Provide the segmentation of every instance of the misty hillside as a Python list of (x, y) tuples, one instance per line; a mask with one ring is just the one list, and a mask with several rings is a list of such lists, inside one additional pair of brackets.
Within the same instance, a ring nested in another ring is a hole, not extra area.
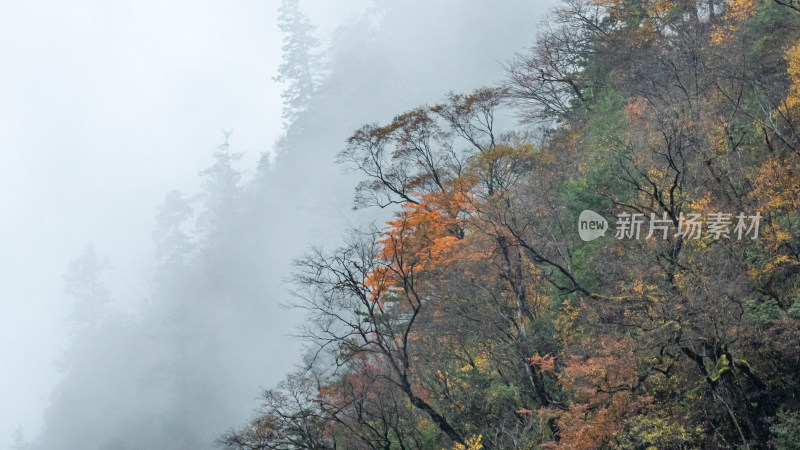
[[(33, 165), (64, 169), (62, 177), (28, 176), (46, 199), (22, 209), (27, 197), (11, 197), (9, 211), (42, 211), (38, 220), (12, 217), (7, 248), (26, 261), (6, 263), (9, 306), (7, 352), (9, 403), (0, 417), (20, 417), (10, 445), (17, 450), (72, 449), (124, 450), (145, 449), (800, 449), (800, 3), (796, 0), (589, 0), (477, 2), (366, 1), (337, 6), (315, 0), (281, 0), (266, 15), (261, 4), (203, 3), (180, 9), (138, 19), (163, 33), (163, 43), (140, 29), (113, 34), (125, 10), (85, 3), (53, 21), (115, 39), (77, 41), (119, 63), (138, 91), (127, 97), (118, 89), (87, 89), (115, 72), (85, 54), (86, 71), (59, 61), (58, 28), (43, 41), (0, 34), (0, 42), (15, 48), (8, 60), (23, 63), (44, 48), (65, 72), (58, 82), (85, 95), (85, 118), (109, 97), (150, 99), (154, 118), (175, 122), (175, 135), (109, 111), (120, 129), (98, 126), (99, 134), (119, 144), (80, 150), (99, 118), (65, 133), (70, 112), (49, 101), (59, 119), (32, 123), (55, 127), (53, 142), (41, 141)], [(146, 171), (131, 162), (130, 135), (149, 135), (140, 157), (154, 162)], [(42, 358), (43, 349), (59, 354), (50, 369), (34, 371), (18, 362)], [(253, 87), (244, 75), (262, 69), (269, 59), (275, 70)], [(56, 311), (64, 311), (64, 331), (44, 330)], [(218, 117), (234, 118), (209, 130), (184, 131)], [(157, 74), (178, 59), (184, 63), (165, 84)], [(51, 274), (66, 248), (81, 248), (66, 259), (60, 278)], [(137, 205), (157, 189), (160, 200), (143, 214)], [(251, 121), (262, 102), (271, 117), (253, 128)], [(215, 136), (190, 155), (179, 143), (196, 145), (200, 136)], [(82, 196), (71, 188), (92, 165)], [(173, 149), (176, 166), (157, 158)], [(141, 39), (157, 46), (129, 46)]]
[[(166, 187), (161, 205), (153, 205), (154, 229), (139, 231), (153, 240), (152, 276), (141, 281), (136, 291), (146, 293), (136, 310), (121, 309), (118, 298), (130, 295), (117, 281), (128, 263), (108, 259), (105, 249), (96, 244), (71, 257), (60, 282), (72, 305), (68, 318), (69, 342), (57, 344), (64, 350), (54, 368), (61, 378), (49, 396), (41, 433), (17, 433), (15, 448), (36, 449), (68, 448), (85, 449), (217, 448), (215, 442), (228, 428), (248, 420), (258, 404), (259, 389), (278, 383), (284, 374), (302, 362), (310, 347), (296, 336), (304, 318), (301, 312), (282, 307), (292, 302), (289, 265), (312, 245), (334, 245), (342, 232), (356, 223), (387, 217), (383, 212), (354, 211), (350, 194), (360, 178), (334, 162), (351, 131), (368, 118), (390, 118), (397, 109), (437, 100), (449, 90), (496, 83), (502, 77), (502, 62), (532, 42), (541, 7), (514, 2), (502, 8), (473, 5), (468, 9), (448, 2), (432, 7), (415, 1), (401, 5), (378, 3), (339, 27), (324, 41), (309, 20), (307, 36), (300, 32), (290, 10), (282, 19), (284, 44), (296, 38), (317, 42), (299, 63), (308, 65), (313, 78), (298, 102), (284, 97), (285, 122), (266, 123), (262, 126), (284, 131), (274, 147), (257, 162), (245, 159), (235, 129), (219, 131), (217, 141), (208, 142), (210, 164), (196, 172), (198, 190), (184, 192)], [(503, 33), (473, 30), (474, 25), (505, 22)], [(291, 72), (283, 82), (284, 92), (290, 92), (294, 83)], [(288, 10), (298, 5), (290, 0), (282, 7)], [(284, 50), (285, 62), (297, 57)]]
[[(504, 76), (492, 85), (479, 84), (396, 108), (391, 116), (374, 113), (352, 127), (337, 160), (360, 176), (356, 188), (335, 195), (353, 199), (358, 211), (378, 211), (390, 217), (373, 221), (361, 217), (331, 245), (310, 248), (291, 268), (295, 305), (305, 313), (300, 337), (310, 351), (303, 364), (264, 392), (251, 419), (228, 431), (217, 442), (227, 449), (450, 448), (676, 449), (693, 448), (799, 448), (800, 230), (798, 226), (800, 131), (800, 4), (792, 1), (732, 0), (725, 2), (568, 0), (558, 5), (538, 27), (535, 42), (504, 61)], [(386, 59), (388, 89), (399, 71)]]

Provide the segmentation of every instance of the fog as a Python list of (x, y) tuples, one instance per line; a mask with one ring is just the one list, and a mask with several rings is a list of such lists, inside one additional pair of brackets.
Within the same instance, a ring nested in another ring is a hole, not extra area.
[[(349, 133), (366, 122), (384, 121), (413, 106), (436, 102), (449, 91), (464, 92), (498, 82), (503, 76), (502, 62), (531, 43), (540, 16), (552, 3), (513, 0), (497, 4), (474, 1), (355, 1), (337, 5), (321, 0), (299, 2), (321, 41), (316, 89), (291, 124), (281, 119), (283, 85), (273, 80), (281, 63), (282, 35), (277, 26), (279, 2), (171, 1), (104, 2), (87, 0), (66, 3), (41, 1), (10, 3), (0, 21), (0, 43), (5, 68), (0, 73), (0, 205), (2, 313), (0, 317), (0, 353), (3, 400), (0, 404), (0, 447), (86, 449), (213, 448), (216, 436), (250, 417), (260, 388), (275, 384), (301, 359), (303, 348), (291, 335), (303, 315), (279, 306), (291, 302), (287, 280), (291, 261), (311, 245), (332, 243), (349, 226), (376, 212), (352, 212), (352, 188), (358, 179), (333, 162)], [(230, 131), (227, 150), (223, 130)]]

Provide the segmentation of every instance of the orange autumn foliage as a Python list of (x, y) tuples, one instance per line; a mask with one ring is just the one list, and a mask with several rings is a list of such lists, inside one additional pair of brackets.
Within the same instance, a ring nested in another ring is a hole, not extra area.
[(458, 193), (452, 194), (430, 193), (420, 195), (421, 200), (419, 204), (405, 203), (395, 219), (387, 222), (387, 226), (378, 242), (382, 249), (378, 258), (383, 262), (396, 265), (398, 270), (407, 271), (415, 267), (425, 270), (432, 270), (445, 265), (456, 256), (463, 243), (465, 224), (471, 211), (466, 194)]
[(587, 358), (573, 354), (559, 376), (559, 384), (574, 394), (567, 410), (557, 415), (560, 432), (560, 440), (547, 443), (542, 446), (548, 448), (587, 450), (601, 447), (622, 430), (628, 418), (652, 402), (652, 398), (641, 388), (637, 370), (637, 360), (632, 352), (630, 339), (615, 340), (611, 337), (604, 337), (594, 355)]

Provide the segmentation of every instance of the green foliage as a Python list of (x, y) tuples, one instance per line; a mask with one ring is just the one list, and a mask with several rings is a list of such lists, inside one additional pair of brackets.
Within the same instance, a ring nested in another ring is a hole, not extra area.
[(800, 320), (800, 299), (795, 299), (794, 301), (787, 311), (787, 315), (788, 315), (794, 319)]
[(770, 442), (776, 450), (789, 450), (796, 449), (800, 439), (800, 414), (796, 411), (781, 411), (769, 420), (770, 424), (769, 430), (772, 435)]
[(750, 311), (750, 316), (753, 321), (758, 324), (765, 324), (781, 318), (783, 314), (779, 302), (773, 298), (769, 298), (761, 301), (753, 300), (748, 300), (746, 303)]
[(746, 47), (748, 51), (747, 56), (757, 67), (763, 67), (777, 63), (783, 66), (783, 59), (786, 49), (785, 44), (800, 39), (800, 14), (787, 14), (787, 10), (773, 1), (755, 2), (756, 12), (752, 20), (748, 21), (739, 36), (748, 43)]

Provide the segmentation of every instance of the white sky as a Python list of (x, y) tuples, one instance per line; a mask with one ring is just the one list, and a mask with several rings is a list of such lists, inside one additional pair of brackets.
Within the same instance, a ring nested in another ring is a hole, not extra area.
[[(42, 411), (59, 376), (54, 363), (69, 342), (64, 319), (72, 308), (62, 293), (62, 275), (69, 261), (79, 255), (86, 244), (93, 241), (99, 253), (110, 257), (118, 283), (129, 288), (126, 292), (116, 292), (121, 308), (145, 297), (153, 215), (164, 194), (173, 187), (192, 193), (197, 187), (197, 172), (211, 164), (211, 153), (221, 138), (220, 128), (235, 128), (231, 143), (237, 151), (246, 151), (244, 166), (251, 167), (262, 151), (268, 151), (280, 132), (280, 88), (271, 80), (280, 62), (280, 35), (275, 24), (279, 1), (228, 0), (44, 1), (5, 2), (0, 25), (0, 275), (0, 448), (20, 424), (31, 438), (39, 432)], [(325, 38), (335, 26), (365, 7), (370, 0), (361, 0), (334, 7), (326, 0), (300, 1)]]

